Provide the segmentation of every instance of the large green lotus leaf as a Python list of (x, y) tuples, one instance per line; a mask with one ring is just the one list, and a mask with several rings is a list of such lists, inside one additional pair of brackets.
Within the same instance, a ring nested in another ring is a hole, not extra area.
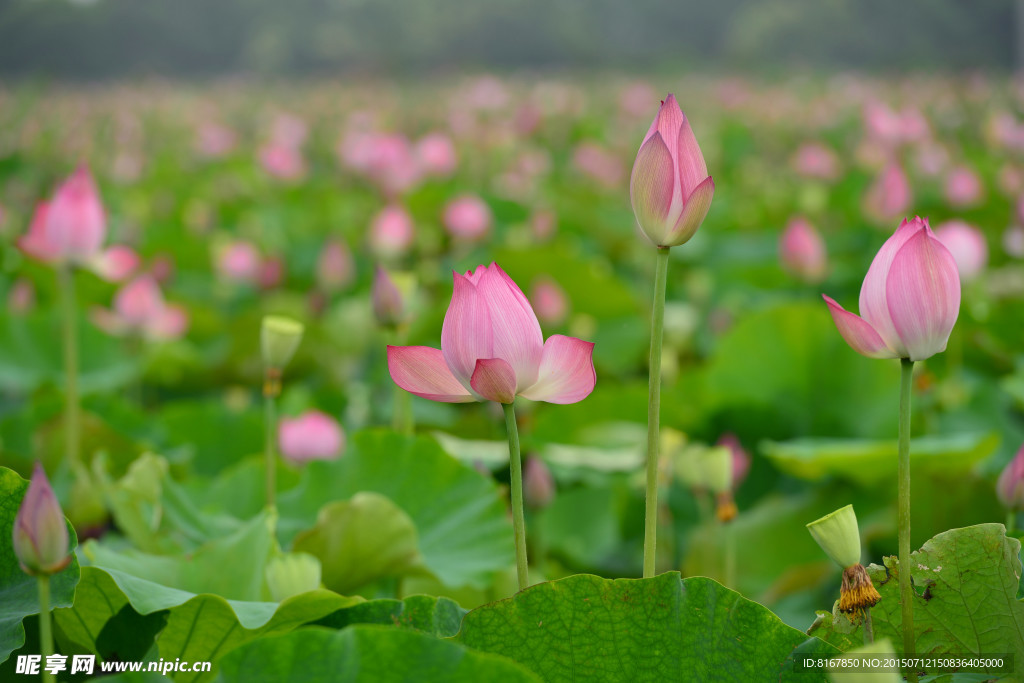
[(467, 611), (454, 601), (448, 598), (423, 595), (412, 595), (401, 600), (391, 599), (379, 599), (358, 603), (339, 610), (313, 624), (331, 628), (340, 629), (353, 624), (384, 624), (422, 631), (440, 637), (450, 637), (456, 634)]
[[(763, 442), (760, 449), (780, 469), (796, 477), (813, 481), (829, 476), (844, 477), (865, 485), (896, 478), (898, 440), (843, 440), (806, 438), (783, 442)], [(998, 447), (999, 437), (995, 433), (930, 436), (911, 440), (911, 461), (915, 472), (966, 473), (978, 462), (991, 454)]]
[[(39, 613), (38, 584), (35, 578), (26, 574), (20, 567), (13, 548), (13, 529), (16, 516), (29, 483), (13, 471), (0, 466), (0, 662), (6, 661), (10, 654), (25, 643), (25, 630), (22, 622), (27, 616)], [(81, 577), (77, 557), (73, 556), (69, 566), (51, 578), (51, 589), (50, 602), (52, 607), (67, 607), (72, 604), (75, 594), (75, 587)], [(68, 523), (72, 549), (78, 544), (73, 527)]]
[(325, 587), (342, 594), (352, 594), (368, 584), (387, 578), (396, 578), (414, 572), (422, 566), (417, 543), (416, 527), (410, 517), (386, 497), (373, 492), (360, 492), (349, 500), (329, 503), (322, 508), (314, 527), (297, 535), (293, 547), (295, 551), (308, 553), (320, 559), (322, 570), (322, 579)]
[(309, 683), (336, 683), (348, 681), (371, 681), (378, 683), (425, 681), (441, 681), (477, 683), (535, 682), (541, 680), (525, 669), (503, 657), (475, 651), (450, 640), (437, 638), (420, 632), (376, 625), (354, 625), (339, 631), (308, 628), (272, 638), (262, 638), (222, 658), (219, 680), (228, 683), (278, 683), (282, 681), (303, 681)]
[(348, 499), (360, 491), (373, 491), (386, 496), (409, 515), (415, 524), (425, 566), (448, 586), (485, 585), (491, 574), (512, 564), (514, 556), (512, 531), (504, 503), (494, 482), (445, 453), (434, 440), (399, 435), (390, 431), (375, 430), (357, 433), (345, 455), (337, 460), (312, 462), (306, 467), (299, 486), (280, 495), (278, 503), (281, 514), (281, 535), (286, 539), (312, 525), (321, 507), (331, 501)]
[[(1020, 541), (1005, 535), (1005, 528), (1000, 524), (982, 524), (943, 532), (925, 543), (921, 549), (911, 554), (911, 571), (916, 593), (914, 600), (914, 627), (917, 652), (924, 655), (1013, 653), (1016, 662), (1024, 661), (1024, 603), (1016, 599), (1021, 576)], [(875, 638), (889, 637), (894, 643), (902, 643), (902, 621), (898, 583), (899, 563), (897, 557), (886, 557), (884, 566), (870, 565), (869, 573), (882, 598), (872, 611)], [(842, 647), (848, 645), (848, 636), (835, 627), (830, 613), (820, 613), (809, 632)]]
[[(647, 579), (604, 579), (590, 575), (578, 575), (532, 587), (508, 599), (468, 612), (456, 640), (475, 649), (504, 655), (522, 664), (550, 683), (561, 681), (643, 681), (700, 680), (777, 681), (793, 674), (796, 655), (830, 655), (838, 652), (834, 647), (788, 626), (767, 609), (704, 577), (684, 579), (675, 571)], [(825, 680), (822, 675), (807, 674), (807, 680)]]
[(205, 543), (193, 552), (184, 555), (170, 556), (155, 555), (132, 550), (115, 550), (104, 543), (90, 540), (83, 547), (83, 553), (93, 565), (147, 579), (165, 586), (194, 593), (211, 593), (235, 600), (263, 600), (269, 597), (264, 571), (268, 560), (279, 552), (274, 534), (276, 513), (265, 511), (230, 535)]
[[(58, 611), (58, 623), (68, 638), (80, 645), (102, 655), (102, 632), (114, 615), (131, 608), (138, 616), (164, 615), (166, 625), (157, 637), (159, 657), (171, 661), (178, 658), (187, 661), (214, 661), (223, 654), (259, 636), (286, 632), (329, 615), (362, 599), (341, 596), (327, 590), (316, 590), (291, 597), (279, 603), (230, 600), (209, 593), (199, 594), (162, 585), (118, 570), (93, 567), (84, 567), (88, 579), (81, 608), (76, 601), (75, 613)], [(177, 673), (172, 677), (179, 681), (206, 680), (212, 674)], [(73, 620), (80, 619), (80, 627), (74, 627)], [(105, 610), (100, 603), (112, 605)]]

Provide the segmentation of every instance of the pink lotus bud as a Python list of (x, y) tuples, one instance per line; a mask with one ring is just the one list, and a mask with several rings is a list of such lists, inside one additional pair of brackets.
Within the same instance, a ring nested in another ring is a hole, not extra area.
[(916, 217), (912, 221), (904, 220), (894, 234), (885, 242), (872, 262), (862, 285), (860, 296), (860, 316), (848, 312), (827, 295), (823, 295), (841, 335), (855, 351), (870, 358), (908, 358), (914, 361), (926, 359), (945, 349), (949, 336), (958, 316), (961, 296), (960, 280), (955, 260), (950, 252), (935, 236), (926, 220)]
[(996, 489), (997, 495), (1001, 503), (1010, 510), (1019, 510), (1024, 509), (1024, 448), (1023, 446), (1003, 470), (998, 479)]
[(36, 463), (31, 480), (20, 505), (13, 527), (13, 548), (22, 570), (31, 575), (51, 575), (61, 571), (70, 563), (70, 540), (64, 515), (41, 465)]
[(490, 231), (492, 216), (489, 207), (478, 197), (466, 195), (450, 201), (445, 207), (443, 221), (448, 233), (458, 240), (466, 242), (475, 242), (480, 240)]
[(48, 203), (38, 201), (28, 231), (18, 241), (17, 247), (27, 256), (40, 262), (50, 264), (58, 262), (61, 258), (61, 252), (59, 247), (50, 241), (46, 229), (48, 209)]
[(416, 143), (415, 154), (419, 166), (425, 174), (437, 177), (446, 177), (451, 175), (457, 167), (457, 157), (454, 145), (449, 137), (441, 133), (434, 133), (427, 134)]
[(306, 165), (301, 153), (298, 149), (282, 143), (273, 141), (261, 148), (259, 155), (260, 162), (265, 171), (272, 176), (284, 180), (298, 180), (306, 174)]
[(454, 290), (441, 333), (441, 349), (419, 346), (388, 346), (388, 366), (393, 380), (406, 391), (428, 399), (443, 402), (493, 401), (510, 404), (518, 394), (528, 399), (555, 403), (575, 403), (590, 395), (597, 380), (592, 361), (593, 343), (555, 334), (545, 342), (533, 308), (514, 281), (496, 263), (462, 274), (454, 273)]
[(390, 205), (378, 212), (371, 221), (369, 240), (371, 251), (376, 255), (382, 258), (394, 258), (402, 255), (407, 252), (412, 245), (414, 238), (414, 229), (412, 217), (404, 208), (398, 205)]
[(227, 245), (218, 252), (216, 264), (219, 274), (227, 280), (247, 284), (254, 284), (259, 280), (261, 261), (261, 255), (255, 246), (248, 242), (237, 241)]
[(866, 197), (866, 208), (868, 212), (878, 218), (887, 220), (892, 219), (904, 213), (910, 205), (912, 198), (909, 182), (901, 166), (893, 160), (885, 168), (868, 190)]
[(300, 465), (311, 460), (332, 460), (341, 455), (345, 445), (345, 434), (338, 422), (327, 414), (317, 411), (308, 411), (295, 419), (282, 418), (279, 423), (278, 439), (280, 452), (285, 459), (295, 465)]
[(389, 273), (378, 265), (375, 272), (372, 290), (372, 307), (378, 324), (384, 327), (393, 327), (403, 322), (405, 317), (405, 304), (403, 295)]
[(782, 265), (788, 271), (807, 282), (819, 282), (824, 278), (827, 266), (826, 247), (819, 233), (809, 222), (802, 218), (795, 218), (789, 222), (779, 241), (779, 252)]
[(714, 184), (688, 120), (682, 112), (674, 96), (670, 94), (662, 104), (643, 141), (633, 166), (630, 184), (630, 194), (634, 212), (641, 231), (655, 246), (668, 247), (681, 245), (693, 236), (703, 221), (710, 207), (714, 192)]
[(105, 214), (96, 187), (91, 175), (85, 166), (80, 166), (57, 190), (48, 207), (45, 226), (46, 241), (57, 250), (60, 260), (78, 263), (87, 263), (98, 254), (106, 233)]
[(114, 310), (118, 316), (128, 327), (140, 329), (145, 327), (150, 320), (161, 313), (164, 306), (164, 298), (156, 282), (149, 275), (143, 275), (130, 282), (119, 290), (114, 299)]
[(562, 288), (553, 280), (545, 276), (535, 281), (532, 289), (531, 298), (535, 305), (535, 310), (539, 320), (547, 324), (557, 325), (562, 323), (568, 314), (569, 305), (567, 296)]
[(962, 282), (968, 282), (974, 280), (984, 269), (987, 264), (988, 256), (988, 249), (984, 235), (977, 229), (962, 221), (956, 220), (951, 220), (938, 225), (935, 230), (935, 235), (951, 253), (956, 263)]
[(8, 310), (13, 313), (18, 314), (23, 314), (28, 312), (34, 308), (36, 299), (34, 286), (31, 281), (25, 278), (18, 278), (12, 285), (8, 295)]
[(526, 504), (532, 508), (538, 509), (546, 507), (553, 501), (556, 493), (556, 484), (552, 475), (546, 464), (541, 458), (535, 456), (527, 458), (523, 471), (523, 491)]
[(749, 454), (743, 447), (738, 438), (733, 433), (728, 433), (721, 436), (717, 443), (720, 446), (725, 446), (730, 450), (732, 457), (732, 487), (734, 491), (744, 481), (749, 471), (751, 464), (751, 458)]
[(573, 163), (578, 170), (607, 189), (613, 189), (620, 186), (623, 176), (622, 164), (619, 158), (609, 151), (592, 142), (585, 142), (576, 147), (573, 153)]
[(835, 153), (823, 144), (817, 143), (804, 143), (797, 151), (793, 159), (793, 166), (797, 173), (805, 177), (826, 180), (835, 180), (839, 174), (839, 160)]
[(138, 255), (132, 248), (122, 245), (114, 245), (102, 252), (91, 264), (95, 273), (108, 282), (122, 282), (127, 279), (136, 271), (140, 264), (140, 259)]
[(969, 168), (961, 166), (953, 169), (947, 177), (945, 188), (946, 197), (951, 205), (959, 207), (976, 204), (982, 197), (983, 189), (981, 181), (975, 172)]
[(317, 277), (320, 288), (328, 292), (339, 291), (351, 283), (355, 274), (355, 267), (351, 252), (344, 242), (337, 240), (332, 240), (325, 244), (319, 256), (317, 267)]

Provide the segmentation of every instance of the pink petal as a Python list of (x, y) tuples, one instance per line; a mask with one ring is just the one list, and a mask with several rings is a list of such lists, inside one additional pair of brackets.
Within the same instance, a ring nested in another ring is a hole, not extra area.
[(678, 160), (681, 191), (684, 196), (692, 194), (697, 187), (708, 178), (707, 166), (700, 148), (687, 118), (683, 115), (678, 137)]
[(440, 402), (470, 402), (477, 399), (467, 391), (447, 366), (442, 353), (439, 349), (421, 346), (389, 346), (387, 347), (388, 367), (393, 381), (405, 390), (418, 396)]
[(98, 255), (106, 230), (105, 214), (95, 183), (87, 168), (82, 166), (59, 186), (49, 206), (46, 218), (46, 239), (59, 250), (61, 255), (75, 261), (83, 263)]
[(515, 282), (496, 264), (492, 264), (479, 280), (477, 290), (485, 302), (489, 313), (493, 338), (493, 352), (490, 356), (482, 355), (477, 358), (495, 357), (503, 359), (511, 366), (519, 383), (517, 389), (532, 385), (536, 380), (544, 345), (541, 328), (530, 303)]
[(889, 271), (886, 293), (889, 312), (895, 328), (912, 361), (923, 360), (945, 349), (952, 329), (958, 317), (961, 295), (960, 281), (955, 260), (947, 248), (926, 229), (918, 231), (897, 253)]
[(670, 93), (660, 107), (654, 123), (669, 150), (674, 150), (678, 148), (679, 142), (678, 138), (682, 126), (685, 122), (685, 118), (674, 95)]
[(474, 391), (487, 399), (506, 404), (513, 402), (516, 394), (516, 375), (511, 365), (500, 358), (478, 359), (471, 381), (471, 385)]
[(666, 231), (666, 223), (672, 206), (676, 183), (672, 157), (659, 132), (655, 135), (644, 143), (638, 153), (632, 169), (630, 185), (630, 196), (636, 219), (644, 233), (653, 241), (659, 244)]
[(900, 248), (913, 236), (918, 232), (925, 229), (926, 222), (916, 217), (912, 221), (904, 220), (896, 231), (882, 246), (871, 263), (862, 285), (859, 300), (859, 311), (864, 320), (868, 322), (891, 349), (897, 353), (899, 358), (907, 355), (893, 324), (886, 299), (887, 281), (892, 262)]
[(553, 335), (545, 342), (538, 381), (532, 386), (520, 392), (525, 398), (559, 404), (567, 404), (581, 401), (593, 391), (596, 383), (596, 374), (593, 364), (593, 343), (561, 335)]
[(900, 357), (894, 351), (888, 348), (882, 338), (872, 326), (862, 318), (847, 311), (831, 298), (823, 294), (837, 328), (844, 339), (855, 351), (869, 358), (893, 358)]
[(678, 246), (690, 240), (704, 220), (709, 210), (714, 194), (715, 186), (712, 178), (708, 176), (696, 187), (686, 200), (684, 208), (678, 220), (665, 241), (664, 246)]
[(490, 315), (486, 301), (470, 278), (474, 276), (463, 276), (455, 272), (453, 294), (442, 325), (441, 348), (445, 362), (459, 382), (468, 390), (477, 359), (494, 357), (492, 340), (493, 336)]

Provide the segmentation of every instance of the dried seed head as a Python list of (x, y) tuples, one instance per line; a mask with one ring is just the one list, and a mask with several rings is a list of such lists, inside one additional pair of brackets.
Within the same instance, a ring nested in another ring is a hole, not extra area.
[(875, 588), (865, 568), (859, 563), (846, 568), (843, 572), (839, 606), (841, 611), (848, 614), (861, 613), (878, 603), (882, 597)]

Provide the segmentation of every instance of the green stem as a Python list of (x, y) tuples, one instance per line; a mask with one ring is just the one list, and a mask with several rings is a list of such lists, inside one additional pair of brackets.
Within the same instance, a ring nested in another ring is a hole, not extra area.
[[(899, 584), (901, 601), (904, 655), (910, 657), (915, 655), (915, 637), (913, 617), (913, 591), (911, 579), (910, 504), (910, 448), (911, 396), (913, 369), (914, 361), (904, 357), (901, 361), (901, 378), (899, 420), (898, 465), (898, 520)], [(917, 677), (915, 672), (907, 671), (908, 683), (916, 683)]]
[(275, 446), (277, 430), (276, 405), (275, 392), (264, 390), (265, 450), (266, 504), (269, 509), (275, 506), (276, 483), (276, 450)]
[(75, 466), (80, 460), (80, 407), (78, 387), (78, 351), (75, 324), (76, 315), (75, 308), (75, 291), (73, 271), (70, 265), (58, 267), (57, 272), (62, 311), (62, 338), (64, 358), (65, 382), (65, 455), (68, 465)]
[(523, 497), (523, 488), (522, 469), (519, 438), (514, 409), (514, 403), (502, 404), (505, 417), (510, 457), (511, 493), (517, 572), (519, 591), (529, 587), (527, 550), (526, 545)]
[(874, 642), (873, 623), (872, 624), (871, 608), (869, 607), (865, 609), (864, 624), (864, 632), (863, 636), (865, 646)]
[(738, 590), (736, 583), (736, 533), (732, 522), (726, 522), (724, 531), (725, 537), (724, 541), (725, 545), (725, 586), (733, 590)]
[[(37, 579), (39, 603), (40, 608), (39, 617), (40, 641), (42, 660), (44, 667), (48, 657), (54, 653), (50, 607), (50, 587), (48, 575), (39, 575)], [(55, 679), (54, 675), (44, 669), (42, 674), (45, 682), (52, 683)]]
[(647, 442), (645, 531), (643, 577), (649, 578), (654, 576), (657, 538), (658, 463), (660, 440), (660, 414), (661, 368), (664, 314), (668, 264), (670, 249), (666, 247), (658, 247), (657, 255), (651, 330), (651, 339), (649, 365), (648, 434)]

